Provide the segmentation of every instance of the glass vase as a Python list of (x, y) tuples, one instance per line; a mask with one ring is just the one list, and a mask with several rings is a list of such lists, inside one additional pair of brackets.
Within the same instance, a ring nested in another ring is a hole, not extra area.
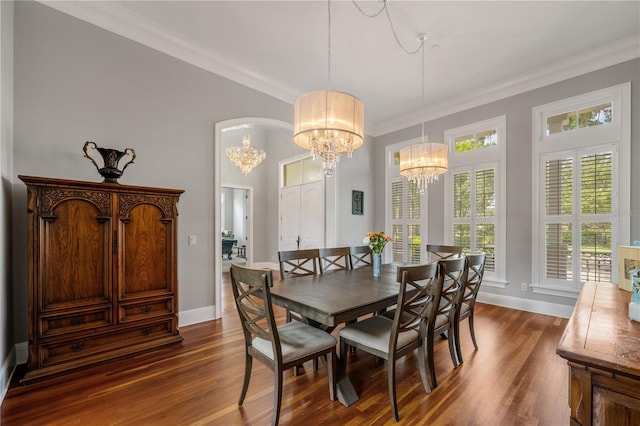
[(373, 253), (373, 276), (376, 277), (380, 277), (381, 275), (382, 254), (383, 253)]

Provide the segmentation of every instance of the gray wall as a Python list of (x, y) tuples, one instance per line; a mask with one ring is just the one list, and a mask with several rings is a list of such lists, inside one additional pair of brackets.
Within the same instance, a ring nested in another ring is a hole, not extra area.
[[(521, 292), (519, 283), (532, 283), (531, 244), (532, 202), (532, 107), (582, 94), (626, 82), (631, 82), (632, 104), (631, 163), (636, 164), (640, 163), (640, 88), (640, 58), (538, 89), (425, 123), (425, 131), (432, 141), (443, 142), (445, 130), (503, 115), (507, 117), (506, 139), (507, 159), (506, 169), (507, 183), (506, 203), (507, 215), (506, 229), (507, 235), (506, 261), (508, 286), (504, 291), (485, 287), (484, 291), (495, 291), (507, 296), (523, 297), (573, 306), (576, 300)], [(441, 244), (444, 238), (444, 214), (442, 206), (444, 201), (444, 178), (429, 187), (428, 212), (428, 239)], [(384, 170), (384, 146), (419, 137), (421, 130), (419, 125), (375, 138), (376, 154), (374, 160), (374, 169)], [(639, 167), (632, 167), (631, 184), (631, 212), (637, 212), (640, 205)], [(631, 230), (630, 241), (640, 238), (640, 216), (631, 216)], [(378, 196), (375, 200), (375, 211), (383, 211), (384, 198)], [(384, 186), (384, 176), (376, 173), (375, 180), (376, 187)], [(376, 227), (382, 229), (384, 217), (375, 215)]]

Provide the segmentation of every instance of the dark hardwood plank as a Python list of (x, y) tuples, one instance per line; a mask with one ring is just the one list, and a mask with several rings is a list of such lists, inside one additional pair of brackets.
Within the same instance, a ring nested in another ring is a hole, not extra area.
[[(244, 356), (238, 317), (230, 297), (231, 291), (224, 291), (223, 319), (181, 328), (183, 343), (146, 354), (124, 359), (45, 381), (26, 385), (12, 384), (2, 404), (0, 416), (3, 425), (106, 425), (135, 424), (150, 425), (262, 425), (270, 423), (273, 400), (273, 376), (272, 371), (255, 362), (248, 394), (243, 407), (236, 406), (243, 378)], [(423, 391), (415, 357), (397, 363), (398, 400), (401, 424), (475, 425), (565, 425), (569, 421), (567, 363), (554, 353), (567, 320), (478, 303), (476, 307), (476, 334), (480, 350), (474, 352), (466, 321), (461, 324), (461, 341), (465, 363), (454, 370), (444, 339), (436, 344), (435, 355), (439, 386), (429, 396)], [(386, 376), (386, 365), (377, 366), (373, 357), (361, 351), (350, 355), (347, 368), (360, 400), (349, 407), (329, 400), (326, 370), (314, 372), (310, 361), (301, 375), (286, 373), (280, 424), (391, 425), (395, 423), (390, 412)], [(276, 307), (280, 321), (284, 321), (284, 310)]]

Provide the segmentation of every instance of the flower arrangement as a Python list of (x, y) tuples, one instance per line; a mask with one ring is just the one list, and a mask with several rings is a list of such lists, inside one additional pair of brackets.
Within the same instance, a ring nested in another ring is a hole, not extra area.
[(383, 250), (386, 243), (392, 241), (392, 237), (386, 234), (382, 230), (377, 232), (368, 232), (365, 237), (363, 241), (366, 244), (371, 248), (374, 253), (382, 253)]

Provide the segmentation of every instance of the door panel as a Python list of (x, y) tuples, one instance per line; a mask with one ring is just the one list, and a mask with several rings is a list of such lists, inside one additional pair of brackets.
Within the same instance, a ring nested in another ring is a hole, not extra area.
[(40, 245), (41, 279), (46, 285), (39, 283), (42, 299), (42, 310), (68, 307), (71, 303), (76, 306), (111, 300), (111, 258), (110, 254), (111, 240), (111, 221), (102, 217), (94, 204), (85, 200), (71, 198), (60, 203), (55, 209), (52, 216), (41, 217), (40, 225), (43, 241)]
[(324, 203), (323, 182), (320, 181), (301, 185), (300, 191), (301, 193), (300, 197), (301, 201), (300, 206), (300, 227), (301, 231), (300, 238), (300, 249), (307, 249), (324, 247)]
[(300, 234), (300, 186), (281, 188), (281, 233), (280, 250), (286, 251), (298, 249), (298, 238)]
[(324, 214), (324, 187), (322, 181), (281, 188), (281, 222), (280, 226), (281, 232), (280, 250), (294, 250), (324, 247), (324, 235), (325, 231)]

